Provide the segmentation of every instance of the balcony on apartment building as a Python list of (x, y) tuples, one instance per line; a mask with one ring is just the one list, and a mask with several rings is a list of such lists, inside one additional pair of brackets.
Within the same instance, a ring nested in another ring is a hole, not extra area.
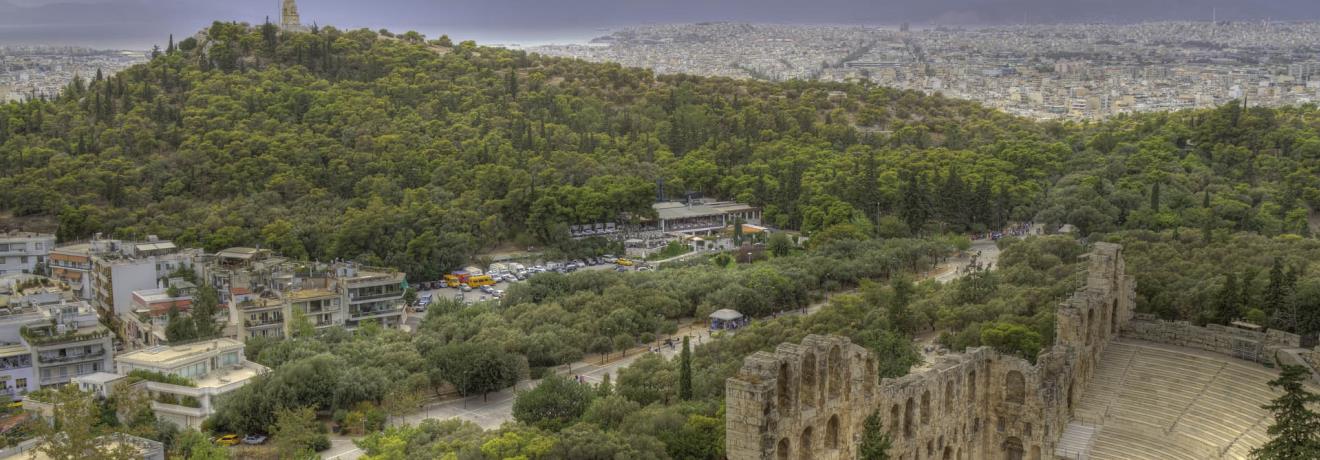
[(45, 364), (67, 363), (94, 360), (98, 360), (106, 355), (106, 349), (99, 348), (90, 352), (83, 352), (80, 350), (76, 353), (66, 353), (62, 354), (54, 352), (42, 352), (38, 353), (38, 363)]

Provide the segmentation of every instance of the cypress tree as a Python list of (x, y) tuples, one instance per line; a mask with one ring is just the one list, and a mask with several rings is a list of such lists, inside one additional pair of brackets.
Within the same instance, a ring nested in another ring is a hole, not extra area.
[(690, 337), (684, 336), (680, 358), (680, 378), (679, 397), (684, 400), (691, 400), (693, 396), (692, 381), (691, 355), (690, 346)]
[(1286, 298), (1284, 290), (1284, 275), (1283, 264), (1280, 258), (1275, 257), (1269, 274), (1269, 278), (1264, 297), (1264, 310), (1268, 313), (1272, 314), (1281, 309)]
[(1152, 187), (1151, 195), (1150, 200), (1150, 207), (1153, 212), (1158, 213), (1160, 209), (1160, 183), (1156, 182)]
[(1301, 366), (1284, 365), (1278, 378), (1269, 382), (1271, 388), (1282, 389), (1284, 393), (1263, 407), (1273, 414), (1274, 422), (1266, 431), (1273, 438), (1263, 446), (1252, 450), (1252, 456), (1259, 460), (1287, 460), (1320, 458), (1320, 415), (1310, 408), (1320, 403), (1320, 395), (1313, 394), (1306, 390), (1304, 383), (1310, 376), (1309, 372)]
[(857, 458), (860, 460), (889, 460), (889, 456), (888, 451), (891, 446), (891, 441), (883, 428), (882, 420), (877, 410), (867, 417), (864, 423), (861, 443), (858, 448), (858, 453)]

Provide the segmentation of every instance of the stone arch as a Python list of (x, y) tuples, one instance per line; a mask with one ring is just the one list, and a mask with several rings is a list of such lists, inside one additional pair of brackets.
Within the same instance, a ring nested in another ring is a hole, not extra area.
[(1092, 333), (1094, 321), (1094, 316), (1095, 312), (1094, 308), (1088, 308), (1087, 319), (1083, 326), (1085, 330), (1085, 345), (1092, 345)]
[(831, 449), (839, 449), (839, 419), (838, 415), (834, 415), (828, 420), (826, 428), (825, 447)]
[(802, 431), (799, 443), (799, 458), (802, 460), (812, 460), (814, 457), (814, 453), (812, 450), (812, 442), (813, 432), (812, 428), (809, 426)]
[(1034, 444), (1031, 448), (1030, 460), (1042, 460), (1041, 453), (1041, 447)]
[(1005, 460), (1024, 460), (1024, 455), (1023, 442), (1018, 437), (1009, 437), (1004, 442), (1002, 446)]
[(954, 407), (956, 404), (954, 397), (954, 382), (950, 380), (945, 383), (944, 399), (945, 413), (950, 414), (954, 412)]
[(891, 439), (895, 439), (898, 433), (898, 429), (901, 424), (901, 409), (899, 404), (894, 404), (890, 411), (889, 431)]
[(777, 460), (791, 460), (791, 445), (788, 438), (781, 438), (776, 447), (776, 456)]
[(844, 365), (841, 353), (840, 347), (836, 345), (831, 348), (828, 357), (828, 368), (829, 372), (828, 377), (827, 384), (829, 396), (832, 399), (838, 398), (842, 389), (843, 379), (843, 371)]
[(976, 371), (974, 370), (969, 373), (968, 382), (968, 402), (976, 402), (977, 398), (977, 392)]
[(931, 395), (929, 389), (923, 392), (921, 399), (921, 421), (923, 425), (929, 425), (932, 417), (931, 410)]
[(942, 458), (944, 460), (953, 460), (954, 451), (952, 447), (948, 447), (946, 446), (943, 451)]
[(807, 351), (803, 356), (801, 364), (800, 374), (799, 397), (799, 403), (804, 407), (815, 407), (817, 395), (817, 372), (818, 372), (815, 354), (811, 351)]
[(1022, 404), (1025, 400), (1025, 378), (1021, 372), (1014, 370), (1008, 372), (1005, 377), (1004, 400), (1008, 402)]
[(791, 372), (789, 363), (781, 362), (779, 368), (777, 378), (777, 404), (781, 415), (788, 415), (791, 410), (791, 403), (792, 399), (790, 387)]
[(913, 419), (915, 418), (916, 412), (915, 402), (912, 398), (908, 398), (905, 405), (903, 426), (904, 428), (904, 436), (909, 439), (914, 436), (914, 424)]

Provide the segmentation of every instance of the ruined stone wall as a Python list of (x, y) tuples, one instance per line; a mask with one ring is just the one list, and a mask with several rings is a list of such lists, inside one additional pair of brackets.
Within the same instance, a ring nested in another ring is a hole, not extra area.
[(1265, 364), (1272, 364), (1278, 351), (1282, 349), (1295, 349), (1301, 346), (1300, 336), (1282, 331), (1272, 330), (1261, 332), (1213, 324), (1202, 327), (1185, 321), (1168, 322), (1159, 320), (1149, 315), (1141, 315), (1126, 325), (1122, 332), (1123, 336), (1152, 342), (1179, 346), (1207, 351)]
[(745, 359), (740, 373), (726, 382), (726, 443), (728, 458), (735, 460), (855, 459), (865, 419), (878, 410), (893, 443), (889, 456), (896, 459), (1040, 459), (1050, 457), (1058, 438), (1104, 346), (1131, 316), (1135, 296), (1133, 280), (1125, 274), (1119, 245), (1098, 243), (1089, 256), (1087, 284), (1058, 308), (1055, 344), (1038, 357), (1036, 364), (986, 348), (972, 348), (963, 353), (941, 357), (928, 368), (899, 378), (877, 381), (877, 357), (843, 337), (810, 335), (800, 344), (782, 344), (773, 352), (759, 352)]

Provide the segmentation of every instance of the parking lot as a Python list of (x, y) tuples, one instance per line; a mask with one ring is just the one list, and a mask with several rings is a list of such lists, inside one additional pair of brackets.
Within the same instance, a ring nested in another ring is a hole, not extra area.
[[(542, 273), (553, 271), (559, 271), (565, 273), (582, 270), (609, 270), (624, 271), (649, 270), (650, 268), (645, 262), (639, 261), (635, 262), (630, 266), (619, 265), (598, 260), (594, 266), (585, 264), (569, 269), (554, 270), (546, 267), (565, 267), (565, 262), (532, 265), (526, 266), (525, 278), (512, 281), (502, 280), (489, 287), (491, 291), (487, 291), (480, 288), (470, 288), (466, 289), (444, 287), (418, 290), (419, 299), (429, 297), (432, 302), (438, 301), (442, 299), (455, 300), (471, 305), (481, 302), (498, 300), (497, 292), (504, 293), (514, 284), (523, 282)], [(409, 311), (406, 317), (406, 324), (412, 328), (416, 327), (424, 316), (425, 312)], [(425, 284), (443, 284), (437, 281)], [(540, 271), (532, 270), (539, 267)]]

